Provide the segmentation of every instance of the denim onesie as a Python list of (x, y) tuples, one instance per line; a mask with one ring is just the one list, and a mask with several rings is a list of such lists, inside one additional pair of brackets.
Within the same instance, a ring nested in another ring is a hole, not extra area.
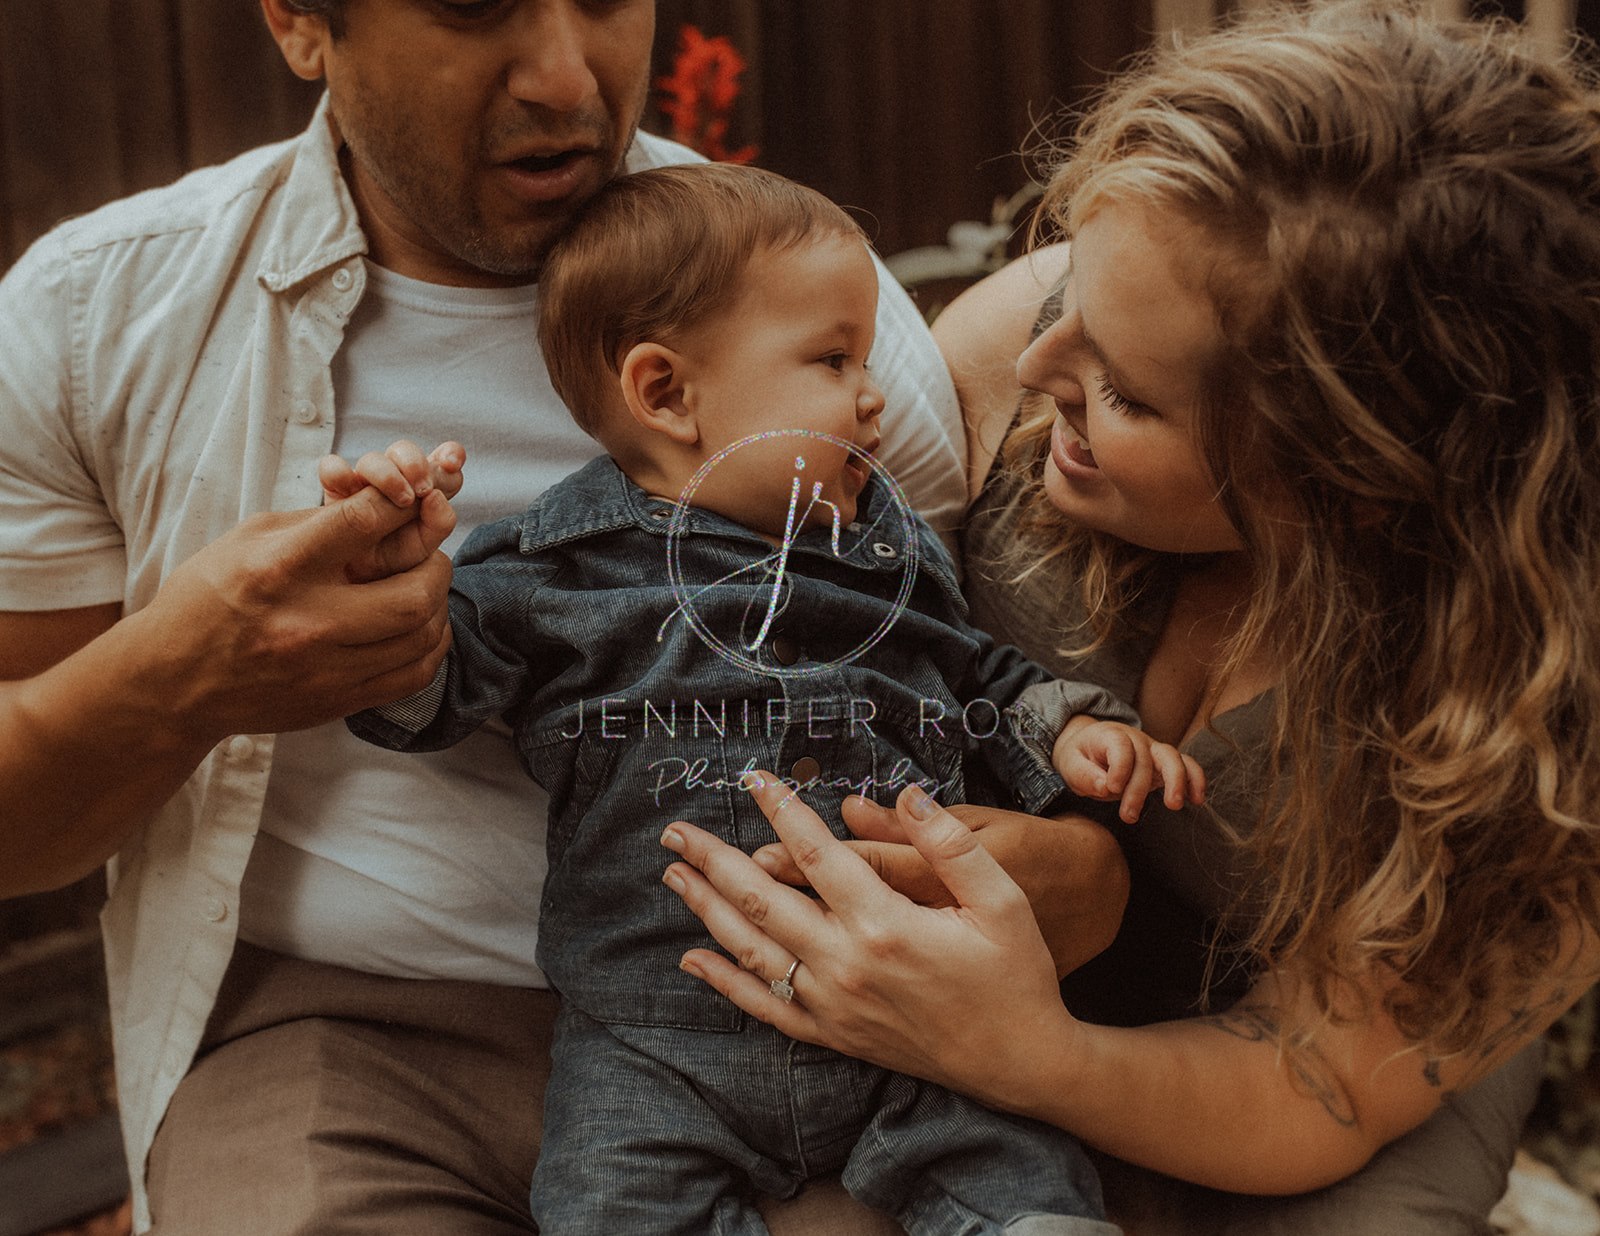
[[(562, 997), (532, 1205), (541, 1230), (559, 1236), (647, 1233), (766, 1233), (752, 1196), (790, 1197), (810, 1175), (843, 1170), (844, 1185), (862, 1202), (895, 1215), (911, 1233), (1107, 1233), (1097, 1178), (1074, 1139), (1047, 1124), (997, 1112), (936, 1086), (785, 1038), (677, 967), (685, 949), (712, 944), (703, 926), (660, 881), (670, 857), (658, 840), (667, 822), (684, 818), (749, 853), (777, 837), (738, 782), (743, 771), (763, 767), (785, 778), (843, 836), (839, 805), (850, 792), (889, 802), (913, 780), (944, 802), (984, 802), (1045, 814), (1071, 797), (1048, 761), (1052, 739), (1034, 710), (1010, 708), (1023, 688), (1056, 681), (1043, 669), (969, 625), (951, 560), (936, 536), (873, 477), (835, 551), (828, 528), (808, 529), (781, 549), (717, 513), (649, 497), (603, 456), (551, 488), (525, 513), (476, 529), (458, 555), (449, 606), (455, 645), (431, 688), (408, 700), (349, 719), (359, 736), (395, 750), (439, 750), (503, 715), (527, 770), (549, 792), (549, 872), (541, 902), (538, 962)], [(1058, 683), (1066, 711), (1135, 721), (1127, 707), (1094, 684)]]

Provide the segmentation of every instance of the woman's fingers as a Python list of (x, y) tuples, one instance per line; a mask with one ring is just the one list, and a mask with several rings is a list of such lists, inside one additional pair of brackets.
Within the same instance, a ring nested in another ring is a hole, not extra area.
[(684, 971), (706, 982), (752, 1016), (773, 1026), (790, 1037), (813, 1043), (823, 1042), (815, 1017), (805, 1005), (802, 993), (809, 980), (802, 965), (794, 977), (795, 998), (786, 1002), (773, 993), (769, 982), (710, 950), (696, 949), (686, 953), (680, 965)]
[[(920, 905), (942, 907), (954, 904), (953, 898), (918, 851), (911, 844), (870, 841), (845, 841), (845, 845), (865, 860), (880, 879), (908, 899)], [(780, 843), (760, 848), (752, 857), (773, 878), (789, 885), (805, 887), (806, 881), (784, 846)]]
[(861, 795), (849, 795), (842, 801), (841, 814), (846, 825), (854, 836), (862, 840), (904, 844), (909, 844), (908, 838), (895, 810), (891, 807), (881, 805)]
[[(1036, 937), (1038, 933), (1027, 898), (966, 825), (937, 803), (915, 784), (902, 791), (895, 805), (912, 843), (959, 906), (979, 917), (997, 916), (1002, 923), (1023, 922)], [(843, 918), (845, 908), (830, 899), (830, 906)]]
[[(849, 795), (842, 801), (841, 816), (854, 836), (866, 843), (885, 843), (883, 847), (845, 842), (865, 858), (882, 877), (899, 888), (893, 876), (903, 869), (908, 871), (911, 859), (926, 869), (910, 847), (903, 828), (893, 808), (881, 805), (860, 795)], [(753, 855), (758, 864), (775, 878), (792, 885), (803, 885), (805, 880), (783, 843), (774, 843), (757, 849)], [(898, 850), (904, 858), (889, 856), (890, 850)]]
[(776, 881), (745, 854), (695, 826), (680, 821), (667, 826), (661, 843), (685, 860), (668, 866), (663, 879), (704, 923), (715, 939), (744, 966), (771, 979), (780, 977), (804, 940), (813, 939), (826, 925), (824, 909), (804, 893)]
[[(868, 862), (832, 834), (820, 817), (799, 798), (798, 792), (763, 769), (746, 775), (745, 785), (753, 800), (768, 819), (788, 851), (802, 880), (819, 894), (833, 912), (848, 922), (854, 919), (859, 907), (881, 907), (886, 890)], [(720, 882), (708, 872), (708, 876), (721, 888)]]

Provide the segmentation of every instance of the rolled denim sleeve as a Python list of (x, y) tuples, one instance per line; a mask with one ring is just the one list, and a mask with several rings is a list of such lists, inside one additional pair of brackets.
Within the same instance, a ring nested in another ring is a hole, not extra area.
[(519, 553), (521, 517), (478, 528), (458, 553), (449, 599), (452, 646), (429, 686), (408, 698), (347, 717), (347, 727), (360, 739), (392, 750), (412, 752), (440, 750), (455, 745), (490, 720), (515, 711), (566, 664), (565, 642), (553, 637), (539, 621), (538, 597), (555, 573), (549, 562)]
[(1063, 795), (1076, 799), (1052, 764), (1053, 746), (1069, 719), (1076, 715), (1088, 715), (1137, 728), (1141, 726), (1137, 712), (1118, 697), (1098, 684), (1075, 680), (1053, 679), (1026, 686), (1006, 711), (1001, 731), (1007, 765), (1006, 774), (1025, 810), (1033, 814), (1049, 814), (1060, 809)]

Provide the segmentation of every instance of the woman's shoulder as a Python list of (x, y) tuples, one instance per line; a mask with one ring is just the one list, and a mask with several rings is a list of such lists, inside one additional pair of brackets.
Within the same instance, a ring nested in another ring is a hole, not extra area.
[(1030, 341), (1047, 298), (1059, 287), (1067, 268), (1068, 246), (1060, 243), (1028, 253), (965, 291), (940, 313), (931, 330), (954, 380), (966, 427), (969, 463), (969, 501), (977, 494), (1000, 445), (1022, 392), (1016, 377), (1016, 361)]

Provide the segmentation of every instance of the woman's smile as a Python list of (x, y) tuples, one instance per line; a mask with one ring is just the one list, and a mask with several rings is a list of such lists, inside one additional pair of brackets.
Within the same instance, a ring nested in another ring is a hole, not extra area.
[(1087, 441), (1062, 418), (1056, 421), (1052, 431), (1051, 444), (1051, 455), (1056, 467), (1067, 479), (1099, 479), (1099, 470)]

